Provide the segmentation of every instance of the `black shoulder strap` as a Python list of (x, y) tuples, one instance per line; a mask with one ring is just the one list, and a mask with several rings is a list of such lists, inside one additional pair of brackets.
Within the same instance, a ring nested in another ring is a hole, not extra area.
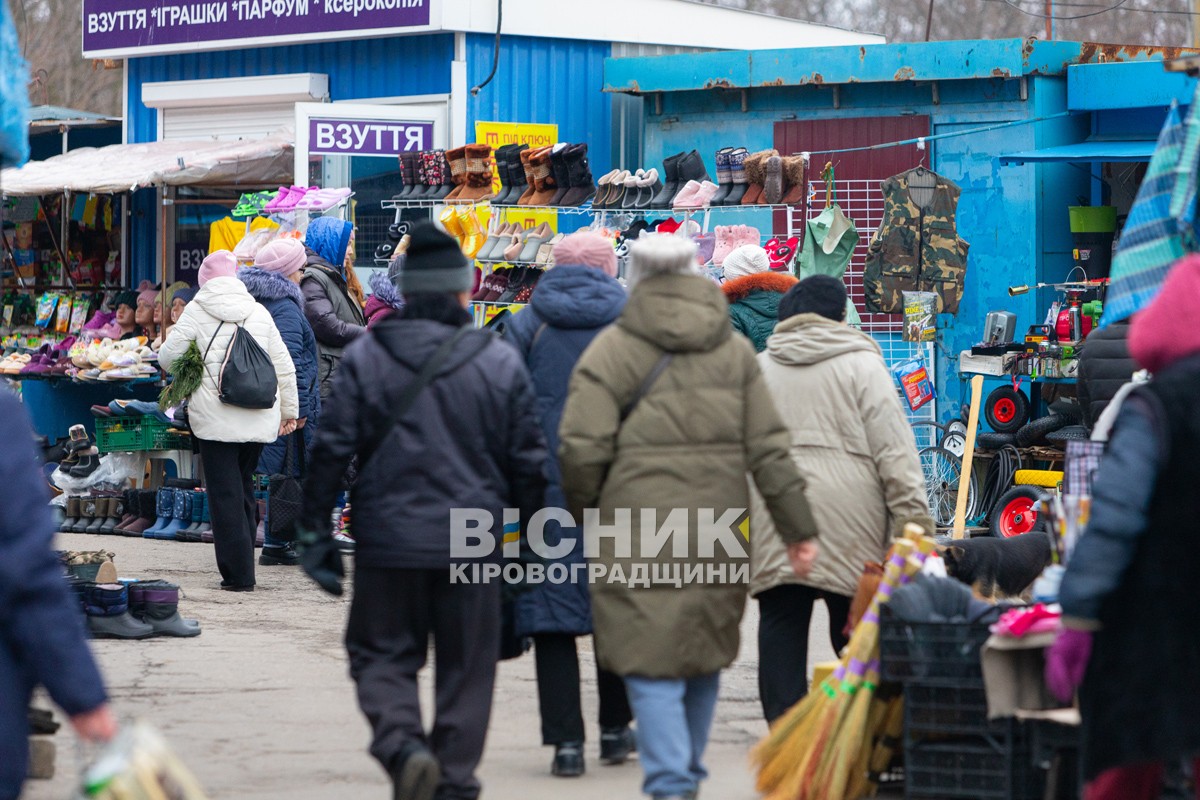
[(218, 326), (210, 340), (202, 356), (202, 360), (201, 364), (205, 372), (209, 372), (209, 376), (213, 378), (214, 382), (217, 386), (218, 392), (220, 389), (220, 382), (219, 377), (213, 377), (207, 365), (207, 356), (219, 331), (223, 327), (224, 321), (220, 321)]
[(373, 444), (367, 452), (360, 454), (359, 465), (360, 472), (368, 465), (384, 439), (409, 410), (418, 396), (433, 380), (458, 342), (469, 332), (473, 330), (472, 325), (464, 325), (442, 344), (424, 364), (397, 399), (386, 422), (373, 438)]
[(631, 415), (640, 401), (651, 389), (661, 375), (669, 365), (673, 357), (672, 353), (664, 352), (659, 358), (644, 379), (633, 396), (621, 410), (620, 419), (622, 423)]

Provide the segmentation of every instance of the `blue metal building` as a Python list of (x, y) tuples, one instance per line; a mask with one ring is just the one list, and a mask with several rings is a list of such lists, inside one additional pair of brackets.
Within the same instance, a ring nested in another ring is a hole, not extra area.
[[(609, 60), (605, 66), (605, 91), (640, 97), (645, 107), (645, 160), (649, 166), (680, 150), (698, 148), (713, 171), (713, 154), (719, 147), (776, 148), (784, 155), (810, 152), (809, 180), (816, 182), (826, 161), (834, 163), (840, 203), (862, 233), (862, 244), (847, 276), (852, 296), (861, 289), (862, 255), (883, 211), (878, 182), (922, 163), (962, 187), (957, 230), (971, 244), (963, 301), (956, 316), (941, 315), (936, 346), (936, 371), (942, 419), (956, 413), (965, 388), (958, 375), (958, 353), (980, 340), (986, 312), (1004, 309), (1018, 314), (1018, 333), (1041, 321), (1054, 294), (1048, 290), (1010, 298), (1009, 285), (1063, 281), (1073, 265), (1068, 206), (1111, 204), (1127, 211), (1170, 103), (1190, 104), (1196, 81), (1164, 70), (1162, 60), (1179, 54), (1170, 49), (1014, 39), (737, 52)], [(871, 315), (867, 327), (885, 347), (899, 336), (899, 319)], [(800, 229), (802, 222), (758, 212), (758, 227), (782, 234)], [(810, 196), (809, 207), (794, 213), (816, 215), (824, 201)], [(900, 147), (836, 153), (899, 141), (910, 142)], [(924, 152), (912, 141), (928, 136)]]

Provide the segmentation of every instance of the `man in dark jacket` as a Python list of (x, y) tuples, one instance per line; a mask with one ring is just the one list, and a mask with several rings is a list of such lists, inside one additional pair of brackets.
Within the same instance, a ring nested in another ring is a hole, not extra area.
[[(342, 567), (329, 531), (329, 513), (348, 462), (357, 455), (361, 467), (351, 495), (357, 544), (354, 597), (345, 638), (360, 705), (375, 731), (371, 751), (393, 778), (396, 799), (443, 800), (475, 799), (481, 788), (473, 773), (483, 753), (500, 642), (500, 584), (456, 580), (450, 530), (454, 509), (481, 509), (493, 515), (493, 538), (500, 534), (504, 508), (518, 508), (526, 521), (541, 505), (546, 484), (543, 469), (547, 456), (529, 375), (515, 350), (486, 332), (469, 330), (471, 318), (466, 310), (473, 269), (453, 240), (429, 224), (416, 226), (399, 284), (406, 305), (347, 350), (315, 441), (301, 525), (305, 567), (329, 589), (341, 590), (327, 579)], [(427, 741), (421, 721), (416, 674), (425, 664), (430, 633), (436, 650), (436, 716)], [(400, 398), (425, 364), (438, 353), (442, 364), (399, 419), (393, 420)]]
[(306, 230), (305, 243), (309, 251), (301, 283), (305, 304), (305, 313), (315, 335), (319, 348), (318, 380), (322, 400), (329, 396), (332, 378), (347, 346), (365, 332), (366, 321), (362, 309), (349, 291), (344, 271), (346, 255), (353, 235), (353, 224), (330, 217), (319, 217), (311, 222)]
[(0, 389), (0, 456), (0, 503), (5, 511), (0, 517), (0, 800), (15, 800), (20, 794), (29, 755), (27, 707), (34, 688), (40, 682), (69, 717), (77, 733), (86, 740), (103, 741), (113, 736), (117, 726), (109, 708), (102, 680), (87, 644), (82, 615), (66, 583), (63, 571), (51, 546), (54, 530), (40, 476), (40, 467), (25, 409), (11, 393)]
[[(599, 332), (618, 318), (626, 302), (626, 291), (616, 279), (617, 263), (613, 242), (598, 234), (582, 232), (566, 236), (554, 249), (555, 267), (540, 280), (527, 307), (506, 325), (504, 336), (517, 347), (531, 373), (537, 397), (537, 410), (550, 452), (545, 507), (566, 508), (558, 463), (554, 456), (559, 444), (558, 430), (566, 400), (570, 377), (577, 360)], [(517, 597), (516, 633), (534, 638), (543, 744), (556, 746), (552, 773), (566, 778), (584, 773), (583, 746), (585, 737), (580, 697), (580, 674), (575, 637), (592, 633), (590, 594), (586, 581), (542, 584)], [(621, 677), (597, 666), (598, 676), (601, 760), (606, 763), (622, 763), (633, 749), (633, 736), (628, 727), (632, 716)], [(546, 523), (545, 542), (554, 547), (564, 537), (575, 539), (572, 551), (556, 562), (566, 565), (585, 563), (582, 530), (561, 528), (553, 521)]]
[(1090, 431), (1108, 404), (1124, 384), (1128, 383), (1138, 367), (1129, 352), (1127, 341), (1129, 330), (1129, 319), (1112, 323), (1089, 334), (1084, 343), (1078, 366), (1077, 392), (1084, 423)]

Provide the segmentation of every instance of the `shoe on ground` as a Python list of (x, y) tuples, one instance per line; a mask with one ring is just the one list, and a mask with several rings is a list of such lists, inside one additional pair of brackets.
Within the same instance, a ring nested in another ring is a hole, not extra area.
[(391, 772), (393, 783), (393, 800), (433, 800), (441, 777), (441, 766), (432, 754), (420, 744), (410, 743), (402, 752)]
[(258, 562), (260, 566), (293, 566), (299, 564), (300, 559), (293, 543), (289, 543), (282, 547), (263, 547)]
[(554, 757), (551, 768), (551, 774), (558, 777), (578, 777), (584, 774), (585, 770), (583, 755), (583, 746), (581, 742), (556, 744)]
[(256, 589), (254, 584), (239, 586), (229, 584), (221, 583), (220, 587), (222, 590), (234, 592), (252, 592)]
[(620, 728), (602, 728), (600, 739), (600, 761), (607, 765), (616, 765), (624, 763), (637, 749), (636, 735), (628, 725)]
[(148, 624), (135, 619), (127, 611), (113, 616), (95, 616), (89, 615), (87, 619), (89, 632), (94, 639), (143, 639), (151, 637), (155, 634), (154, 628)]

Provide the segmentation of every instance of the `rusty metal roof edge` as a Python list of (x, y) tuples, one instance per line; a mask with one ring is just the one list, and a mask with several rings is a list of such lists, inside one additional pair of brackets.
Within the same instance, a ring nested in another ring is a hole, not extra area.
[(1015, 78), (1030, 75), (1063, 76), (1069, 66), (1090, 63), (1109, 63), (1169, 59), (1196, 50), (1187, 48), (1058, 41), (1043, 41), (1031, 36), (1027, 39), (965, 40), (912, 43), (719, 52), (631, 58), (605, 59), (604, 92), (637, 94), (722, 88), (733, 89), (834, 84)]

